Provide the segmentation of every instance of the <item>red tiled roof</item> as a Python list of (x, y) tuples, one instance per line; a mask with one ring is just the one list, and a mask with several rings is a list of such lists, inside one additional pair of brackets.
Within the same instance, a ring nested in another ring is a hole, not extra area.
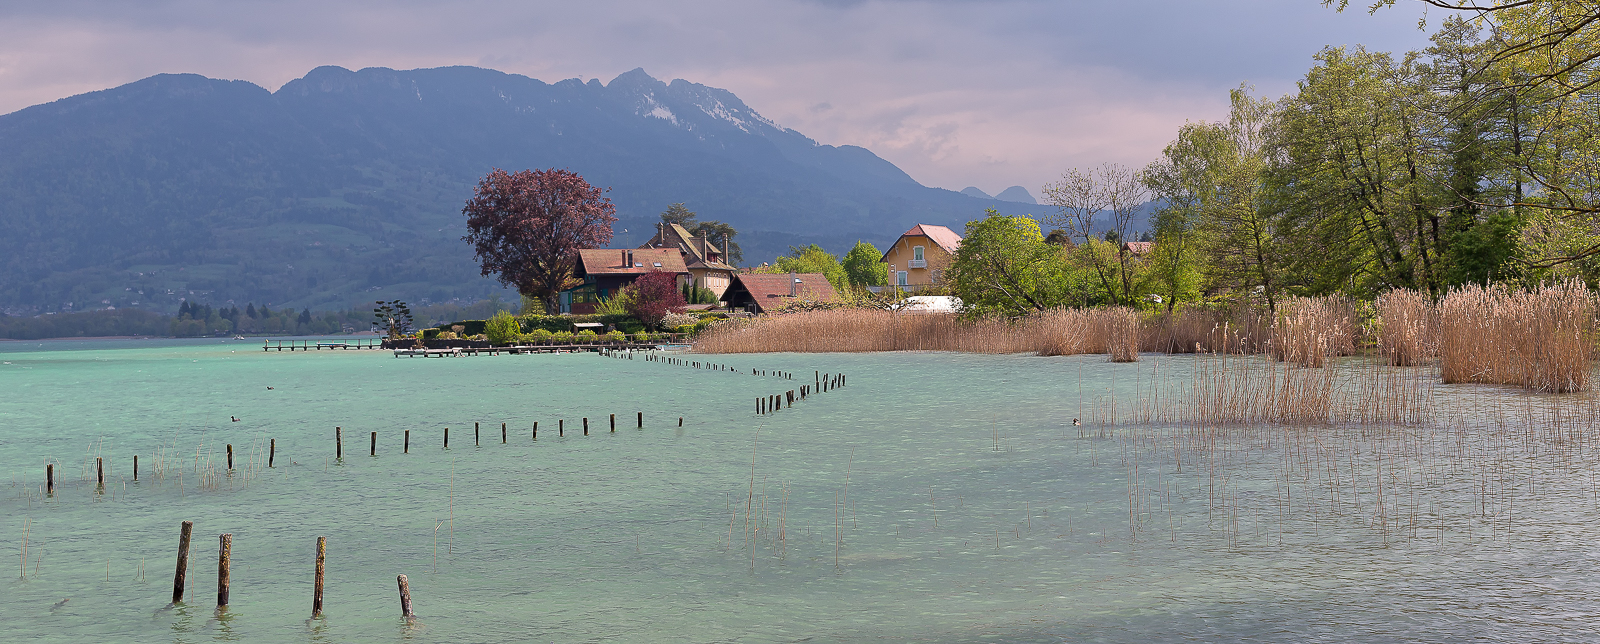
[(799, 282), (793, 284), (793, 291), (795, 299), (805, 299), (817, 301), (834, 299), (838, 294), (823, 274), (815, 273), (760, 273), (748, 274), (742, 273), (734, 276), (734, 281), (727, 292), (732, 293), (742, 284), (743, 288), (750, 293), (755, 302), (763, 309), (781, 304), (785, 300), (791, 297), (791, 277)]
[[(661, 271), (673, 273), (688, 273), (680, 251), (676, 248), (668, 249), (579, 249), (580, 269), (583, 274), (642, 274), (654, 271)], [(634, 265), (626, 265), (625, 257), (631, 253)]]
[(1153, 248), (1154, 242), (1126, 242), (1123, 247), (1134, 255), (1143, 255), (1148, 253)]
[(961, 243), (962, 237), (947, 227), (938, 225), (918, 224), (901, 236), (925, 236), (932, 240), (949, 253), (955, 254)]

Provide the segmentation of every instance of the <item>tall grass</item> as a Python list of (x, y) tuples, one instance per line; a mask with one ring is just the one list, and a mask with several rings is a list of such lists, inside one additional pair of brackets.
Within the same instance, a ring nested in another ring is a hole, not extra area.
[(1356, 344), (1355, 304), (1346, 298), (1334, 297), (1308, 298), (1296, 297), (1285, 300), (1270, 330), (1269, 352), (1278, 360), (1306, 367), (1322, 367), (1328, 357), (1354, 354)]
[(1587, 390), (1594, 353), (1595, 297), (1581, 282), (1569, 281), (1515, 292), (1499, 285), (1486, 287), (1473, 285), (1451, 291), (1439, 305), (1439, 354), (1442, 380), (1447, 383), (1481, 383), (1518, 385), (1534, 391), (1558, 393)]
[(1137, 361), (1141, 335), (1137, 313), (1129, 309), (1064, 309), (1047, 311), (1020, 319), (991, 318), (972, 320), (949, 315), (860, 310), (823, 310), (727, 322), (713, 328), (696, 340), (695, 351), (705, 353), (935, 351), (1003, 354), (1012, 353), (1037, 353), (1041, 355), (1068, 355), (1110, 353), (1115, 361)]
[(1437, 356), (1438, 314), (1429, 297), (1423, 292), (1412, 289), (1396, 289), (1377, 298), (1375, 305), (1378, 320), (1377, 341), (1378, 350), (1389, 366), (1413, 366), (1427, 363)]

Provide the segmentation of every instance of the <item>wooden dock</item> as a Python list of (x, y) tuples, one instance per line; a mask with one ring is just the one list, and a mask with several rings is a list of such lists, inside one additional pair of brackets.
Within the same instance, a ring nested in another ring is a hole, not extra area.
[(327, 350), (377, 350), (382, 349), (383, 338), (378, 337), (369, 339), (360, 339), (344, 341), (306, 340), (263, 340), (263, 351), (283, 350), (296, 351)]

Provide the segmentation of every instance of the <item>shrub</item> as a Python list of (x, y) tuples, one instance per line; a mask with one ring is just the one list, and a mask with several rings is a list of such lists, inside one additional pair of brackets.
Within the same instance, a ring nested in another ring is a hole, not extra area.
[(523, 340), (542, 343), (551, 341), (554, 334), (549, 330), (542, 328), (536, 328), (530, 332), (524, 335)]
[(659, 323), (662, 328), (673, 328), (685, 325), (691, 325), (698, 322), (698, 318), (693, 315), (685, 313), (668, 313)]
[(514, 340), (520, 334), (520, 326), (513, 316), (509, 312), (499, 311), (487, 322), (485, 329), (485, 335), (492, 344), (505, 344)]
[(560, 343), (571, 343), (574, 334), (569, 331), (560, 331), (552, 334), (551, 339), (553, 342)]
[(575, 334), (574, 340), (580, 342), (591, 342), (597, 339), (598, 335), (596, 332), (590, 329), (584, 329)]
[(532, 314), (518, 317), (518, 322), (522, 331), (526, 333), (531, 333), (537, 330), (543, 330), (549, 333), (572, 330), (572, 321), (565, 317), (557, 315), (548, 315)]
[(627, 341), (627, 335), (621, 331), (617, 330), (613, 330), (604, 335), (605, 339), (609, 341), (621, 343)]
[(680, 310), (685, 304), (683, 296), (677, 287), (677, 278), (675, 274), (659, 271), (653, 271), (640, 277), (631, 285), (633, 292), (629, 300), (628, 312), (645, 324), (652, 326), (660, 325), (662, 320), (667, 314)]

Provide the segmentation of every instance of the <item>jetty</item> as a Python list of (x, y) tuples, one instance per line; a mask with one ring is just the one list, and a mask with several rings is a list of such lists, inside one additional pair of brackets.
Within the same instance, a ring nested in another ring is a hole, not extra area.
[(263, 351), (280, 351), (287, 350), (291, 351), (332, 350), (376, 350), (383, 349), (383, 338), (376, 338), (338, 341), (316, 340), (263, 340)]

